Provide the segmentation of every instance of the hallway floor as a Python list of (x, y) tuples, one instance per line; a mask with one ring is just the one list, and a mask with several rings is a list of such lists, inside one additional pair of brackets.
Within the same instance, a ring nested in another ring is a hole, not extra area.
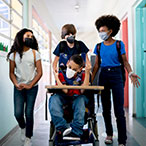
[[(127, 135), (128, 137), (127, 142), (127, 146), (146, 146), (146, 118), (139, 118), (137, 119), (132, 117), (128, 115), (128, 112), (126, 112), (127, 124)], [(35, 114), (35, 120), (34, 131), (34, 135), (32, 139), (33, 146), (48, 146), (49, 128), (49, 121), (45, 121), (44, 112), (44, 106), (42, 106)], [(104, 126), (102, 115), (101, 113), (102, 109), (100, 108), (98, 109), (97, 118), (98, 124), (99, 138), (100, 146), (106, 146), (104, 143), (104, 140), (106, 135), (104, 132)], [(1, 146), (23, 146), (23, 144), (20, 140), (19, 138), (20, 132), (20, 128), (15, 134), (10, 137), (6, 143)], [(113, 144), (107, 146), (117, 146), (118, 145), (117, 141), (116, 122), (114, 116), (112, 116), (113, 118), (114, 137), (114, 141)], [(92, 144), (87, 144), (85, 145), (81, 145), (84, 146), (92, 146)], [(96, 106), (96, 112), (97, 110), (97, 104)], [(50, 117), (49, 118), (50, 120)]]

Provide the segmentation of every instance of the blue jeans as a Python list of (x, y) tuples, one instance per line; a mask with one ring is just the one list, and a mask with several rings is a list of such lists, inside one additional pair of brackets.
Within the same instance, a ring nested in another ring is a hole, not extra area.
[(53, 124), (54, 124), (56, 129), (60, 131), (62, 131), (69, 127), (66, 121), (63, 117), (63, 113), (64, 113), (63, 109), (63, 105), (67, 104), (71, 100), (72, 100), (73, 118), (73, 120), (71, 124), (70, 125), (72, 128), (72, 132), (79, 136), (81, 136), (83, 133), (84, 120), (85, 112), (85, 105), (86, 105), (88, 101), (87, 97), (83, 95), (75, 96), (69, 97), (71, 96), (64, 96), (60, 94), (54, 94), (54, 95), (50, 97), (49, 102), (49, 108)]
[(124, 83), (122, 77), (121, 67), (115, 67), (113, 68), (102, 68), (101, 71), (99, 79), (99, 85), (104, 86), (104, 90), (101, 93), (101, 99), (103, 110), (103, 114), (106, 130), (106, 132), (108, 136), (112, 136), (113, 134), (113, 130), (111, 118), (111, 92), (112, 90), (113, 100), (114, 111), (115, 115), (117, 124), (118, 136), (118, 140), (119, 144), (126, 144), (126, 138), (127, 140), (126, 131), (126, 121), (123, 107), (124, 103)]
[[(17, 121), (21, 129), (26, 128), (26, 137), (31, 138), (31, 137), (33, 134), (33, 122), (34, 124), (33, 113), (34, 107), (36, 96), (37, 96), (38, 86), (34, 86), (34, 87), (28, 90), (24, 89), (22, 90), (18, 90), (15, 86), (14, 89), (14, 114)], [(26, 117), (24, 120), (24, 106), (25, 108), (25, 117)]]

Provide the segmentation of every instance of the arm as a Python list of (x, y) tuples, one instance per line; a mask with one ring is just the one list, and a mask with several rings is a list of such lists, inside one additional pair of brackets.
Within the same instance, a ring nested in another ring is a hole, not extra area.
[[(85, 70), (85, 78), (83, 84), (80, 86), (88, 86), (89, 85), (89, 81), (90, 75), (91, 65), (86, 65)], [(85, 90), (81, 90), (81, 93), (85, 92), (83, 91)]]
[(23, 89), (18, 83), (16, 79), (16, 77), (14, 73), (15, 67), (15, 62), (11, 60), (9, 61), (9, 65), (10, 71), (9, 72), (9, 76), (11, 80), (14, 85), (14, 87), (15, 85), (18, 90), (22, 90)]
[[(56, 81), (59, 86), (64, 86), (61, 82), (58, 76), (58, 72), (54, 71), (53, 71), (55, 78)], [(62, 89), (62, 90), (66, 95), (68, 93), (68, 89)]]
[(91, 63), (89, 59), (87, 53), (86, 56), (86, 65), (90, 65), (91, 67)]
[(22, 84), (24, 83), (20, 84), (23, 88), (27, 89), (31, 89), (40, 79), (42, 76), (42, 69), (41, 60), (38, 60), (36, 63), (36, 70), (37, 74), (34, 78), (30, 84)]
[(59, 56), (55, 56), (55, 58), (53, 62), (53, 69), (56, 73), (57, 71), (58, 73), (57, 64), (59, 60)]
[(91, 82), (93, 82), (96, 74), (99, 69), (99, 66), (98, 55), (96, 55), (95, 62), (93, 69), (91, 78)]
[(140, 77), (132, 72), (132, 69), (130, 65), (127, 60), (127, 58), (125, 54), (122, 55), (122, 61), (123, 59), (124, 66), (126, 69), (128, 73), (132, 83), (133, 83), (135, 87), (136, 84), (137, 87), (141, 85), (140, 84), (138, 80), (139, 78), (140, 80)]

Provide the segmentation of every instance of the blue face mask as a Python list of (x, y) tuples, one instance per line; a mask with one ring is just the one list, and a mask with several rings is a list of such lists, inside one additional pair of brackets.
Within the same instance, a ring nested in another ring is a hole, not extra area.
[(110, 35), (106, 34), (109, 32), (99, 32), (99, 35), (101, 39), (105, 41), (106, 40), (108, 39)]

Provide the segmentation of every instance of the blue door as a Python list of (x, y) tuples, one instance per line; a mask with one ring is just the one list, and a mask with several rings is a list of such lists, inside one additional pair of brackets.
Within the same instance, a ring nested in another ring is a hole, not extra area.
[(143, 9), (143, 26), (144, 30), (143, 28), (144, 43), (143, 42), (144, 46), (143, 45), (144, 48), (144, 52), (143, 50), (144, 56), (144, 100), (143, 104), (144, 110), (144, 117), (146, 117), (146, 7), (144, 8)]
[(146, 6), (145, 8), (143, 4), (143, 8), (142, 6), (136, 8), (136, 73), (141, 77), (140, 84), (141, 82), (141, 86), (137, 89), (136, 90), (136, 116), (139, 117), (146, 117)]

